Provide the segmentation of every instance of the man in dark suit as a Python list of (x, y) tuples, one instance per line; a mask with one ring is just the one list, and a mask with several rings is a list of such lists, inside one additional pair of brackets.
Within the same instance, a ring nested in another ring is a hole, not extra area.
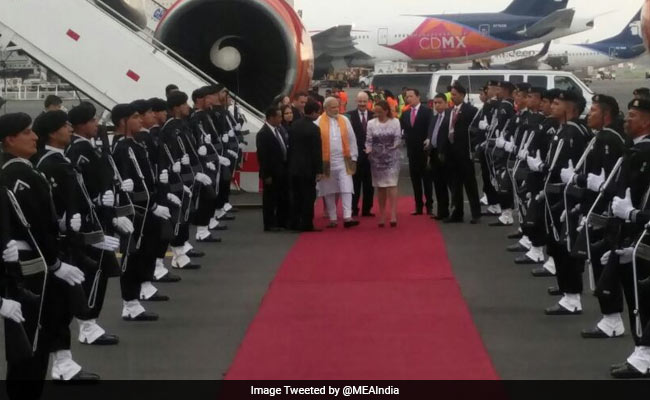
[(263, 212), (264, 230), (268, 232), (277, 232), (288, 226), (288, 212), (289, 208), (288, 189), (288, 171), (287, 167), (288, 153), (288, 145), (279, 128), (282, 121), (282, 114), (279, 108), (274, 107), (266, 110), (266, 122), (256, 137), (258, 161), (260, 166), (260, 177), (263, 181)]
[(480, 222), (481, 210), (473, 159), (472, 154), (469, 128), (478, 111), (474, 106), (464, 102), (467, 92), (465, 88), (456, 83), (451, 90), (451, 96), (454, 107), (450, 108), (446, 113), (449, 123), (445, 127), (446, 139), (443, 144), (445, 159), (448, 164), (449, 171), (451, 171), (453, 212), (451, 216), (445, 221), (450, 223), (463, 222), (464, 208), (464, 202), (463, 187), (467, 195), (470, 205), (472, 216), (471, 223), (476, 224)]
[(308, 232), (316, 231), (313, 225), (314, 213), (314, 203), (316, 199), (316, 182), (321, 178), (323, 166), (322, 157), (322, 148), (320, 130), (313, 122), (319, 117), (320, 105), (314, 101), (310, 101), (304, 107), (305, 117), (294, 122), (289, 130), (289, 170), (292, 204), (292, 218), (291, 225), (292, 229)]
[(294, 117), (293, 122), (297, 121), (305, 116), (305, 107), (308, 100), (308, 92), (301, 91), (294, 94), (291, 107)]
[(429, 129), (429, 135), (426, 143), (429, 154), (429, 169), (430, 167), (437, 203), (437, 214), (431, 218), (438, 220), (443, 220), (449, 217), (449, 186), (448, 172), (444, 156), (441, 152), (447, 139), (446, 134), (448, 128), (449, 122), (446, 112), (448, 108), (447, 97), (443, 94), (437, 94), (434, 98), (434, 108), (436, 113), (431, 122)]
[[(352, 203), (354, 217), (359, 216), (359, 201), (363, 192), (362, 216), (367, 217), (375, 216), (371, 212), (373, 207), (374, 193), (370, 164), (367, 154), (361, 150), (359, 153), (359, 158), (357, 162), (357, 171), (353, 177), (354, 187), (354, 191)], [(355, 133), (357, 141), (358, 149), (366, 149), (365, 145), (368, 121), (374, 118), (374, 113), (367, 109), (369, 99), (367, 94), (362, 91), (357, 95), (357, 109), (347, 114)]]
[[(423, 206), (426, 206), (427, 214), (432, 215), (433, 199), (433, 191), (431, 175), (427, 167), (427, 153), (425, 150), (425, 142), (427, 139), (433, 114), (432, 110), (421, 104), (419, 91), (416, 89), (408, 89), (406, 93), (406, 100), (410, 107), (408, 111), (404, 112), (400, 120), (407, 148), (407, 153), (409, 160), (409, 170), (415, 198), (415, 210), (411, 215), (423, 215)], [(423, 200), (423, 194), (426, 200), (426, 204)]]

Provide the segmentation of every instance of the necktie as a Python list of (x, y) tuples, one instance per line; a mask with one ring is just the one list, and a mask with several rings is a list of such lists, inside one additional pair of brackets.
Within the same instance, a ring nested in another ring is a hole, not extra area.
[(438, 116), (431, 140), (431, 145), (435, 148), (437, 148), (437, 139), (439, 131), (443, 118), (444, 114), (440, 113)]
[(366, 133), (367, 131), (367, 120), (366, 113), (364, 112), (362, 112), (362, 122), (363, 132)]
[(452, 118), (451, 127), (449, 135), (449, 139), (450, 143), (454, 144), (455, 134), (455, 126), (458, 118), (459, 110), (456, 106), (452, 113)]
[(417, 108), (412, 108), (410, 118), (411, 116), (411, 126), (414, 127), (417, 115)]
[(276, 137), (279, 142), (280, 143), (283, 155), (283, 159), (285, 159), (286, 161), (287, 151), (286, 146), (282, 137), (278, 129), (276, 127), (274, 130)]

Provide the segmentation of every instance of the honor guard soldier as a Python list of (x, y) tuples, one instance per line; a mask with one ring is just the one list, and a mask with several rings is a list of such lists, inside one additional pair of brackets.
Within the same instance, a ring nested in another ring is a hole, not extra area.
[(123, 265), (123, 273), (121, 279), (122, 294), (124, 303), (122, 314), (123, 319), (127, 321), (153, 321), (158, 319), (158, 315), (145, 310), (139, 300), (156, 301), (168, 301), (168, 297), (161, 294), (151, 283), (154, 277), (155, 263), (162, 222), (171, 218), (169, 209), (170, 199), (159, 197), (146, 149), (135, 140), (135, 135), (142, 129), (142, 120), (136, 109), (128, 104), (118, 104), (112, 110), (111, 117), (116, 133), (122, 137), (114, 146), (113, 158), (121, 179), (133, 182), (133, 190), (127, 194), (134, 209), (134, 234), (122, 243)]
[(475, 157), (480, 164), (482, 176), (484, 196), (481, 201), (485, 205), (487, 205), (487, 215), (500, 215), (501, 211), (498, 202), (498, 195), (491, 181), (491, 176), (486, 155), (487, 142), (486, 142), (497, 102), (496, 93), (498, 89), (498, 82), (494, 81), (489, 81), (482, 93), (485, 98), (483, 102), (483, 106), (477, 115), (470, 129), (471, 131), (472, 143), (476, 145), (475, 149), (476, 151)]
[[(37, 137), (31, 129), (31, 118), (24, 113), (5, 114), (0, 117), (0, 137), (3, 143), (2, 164), (0, 175), (0, 185), (8, 189), (7, 193), (22, 214), (16, 220), (14, 232), (10, 236), (18, 242), (20, 269), (20, 287), (24, 290), (19, 300), (25, 321), (23, 325), (31, 346), (32, 354), (17, 361), (9, 361), (7, 369), (8, 390), (11, 398), (39, 398), (43, 382), (47, 371), (50, 350), (59, 347), (61, 340), (65, 340), (61, 332), (61, 317), (68, 313), (62, 298), (65, 294), (58, 290), (58, 283), (74, 286), (84, 282), (84, 274), (80, 269), (59, 259), (58, 225), (48, 182), (28, 161), (36, 152)], [(65, 350), (54, 353), (53, 375), (61, 373), (56, 379), (98, 378), (93, 374), (87, 374), (73, 361), (70, 352)], [(29, 380), (34, 381), (26, 387), (24, 383), (15, 382)]]
[(638, 99), (628, 104), (629, 112), (625, 122), (625, 130), (628, 136), (633, 142), (631, 150), (627, 156), (613, 185), (617, 193), (612, 202), (612, 213), (624, 223), (614, 250), (606, 252), (601, 261), (605, 268), (595, 293), (599, 298), (606, 297), (611, 293), (615, 299), (618, 294), (617, 287), (622, 286), (629, 312), (631, 330), (635, 345), (635, 349), (625, 362), (612, 366), (611, 371), (612, 376), (619, 379), (646, 378), (650, 377), (650, 315), (649, 288), (650, 266), (647, 255), (635, 254), (635, 248), (647, 247), (647, 232), (650, 213), (648, 211), (648, 199), (650, 191), (650, 119), (650, 100)]
[(190, 213), (193, 200), (192, 188), (194, 181), (194, 175), (190, 161), (190, 157), (184, 150), (183, 136), (187, 135), (190, 129), (186, 121), (190, 114), (187, 95), (179, 90), (170, 94), (167, 100), (167, 104), (169, 112), (169, 118), (162, 127), (160, 137), (160, 146), (164, 156), (161, 160), (160, 168), (161, 172), (160, 180), (169, 180), (170, 192), (181, 198), (181, 208), (172, 209), (173, 238), (170, 242), (172, 253), (172, 267), (176, 269), (191, 270), (199, 269), (201, 265), (193, 263), (190, 257), (201, 257), (205, 254), (194, 249), (188, 242), (189, 236)]
[(221, 170), (218, 194), (216, 202), (216, 207), (215, 218), (221, 221), (232, 220), (235, 218), (227, 214), (230, 202), (229, 204), (230, 187), (234, 169), (237, 161), (237, 153), (233, 153), (230, 144), (231, 138), (235, 138), (235, 133), (231, 126), (228, 113), (228, 93), (224, 85), (218, 84), (212, 87), (209, 94), (214, 96), (214, 103), (212, 107), (212, 115), (215, 127), (219, 135), (219, 143), (215, 145), (222, 156), (227, 157), (232, 164), (228, 167), (223, 167)]

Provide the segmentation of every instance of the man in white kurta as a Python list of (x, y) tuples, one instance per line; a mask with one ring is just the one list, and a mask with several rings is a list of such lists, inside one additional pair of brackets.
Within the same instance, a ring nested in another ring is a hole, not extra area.
[[(330, 152), (329, 163), (329, 175), (325, 175), (318, 183), (318, 195), (324, 197), (331, 228), (337, 225), (337, 194), (342, 200), (344, 224), (346, 228), (358, 225), (358, 221), (352, 220), (352, 199), (354, 191), (352, 175), (349, 166), (346, 169), (346, 162), (344, 154), (343, 134), (339, 125), (339, 101), (335, 98), (327, 98), (324, 103), (325, 114), (314, 122), (320, 127), (321, 118), (329, 118), (329, 148)], [(347, 129), (349, 153), (352, 163), (355, 167), (358, 156), (358, 149), (354, 131), (347, 117), (342, 117)]]

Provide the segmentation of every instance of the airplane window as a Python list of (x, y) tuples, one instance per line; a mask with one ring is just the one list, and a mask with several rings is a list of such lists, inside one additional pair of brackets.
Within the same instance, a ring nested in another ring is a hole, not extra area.
[(556, 76), (555, 79), (555, 88), (563, 90), (576, 90), (582, 92), (580, 88), (571, 78), (563, 76)]
[(534, 76), (528, 76), (528, 83), (532, 85), (530, 86), (546, 88), (548, 87), (548, 78), (545, 76), (536, 76), (532, 75)]
[(510, 82), (514, 84), (516, 84), (524, 82), (524, 77), (521, 75), (511, 75), (509, 79)]

